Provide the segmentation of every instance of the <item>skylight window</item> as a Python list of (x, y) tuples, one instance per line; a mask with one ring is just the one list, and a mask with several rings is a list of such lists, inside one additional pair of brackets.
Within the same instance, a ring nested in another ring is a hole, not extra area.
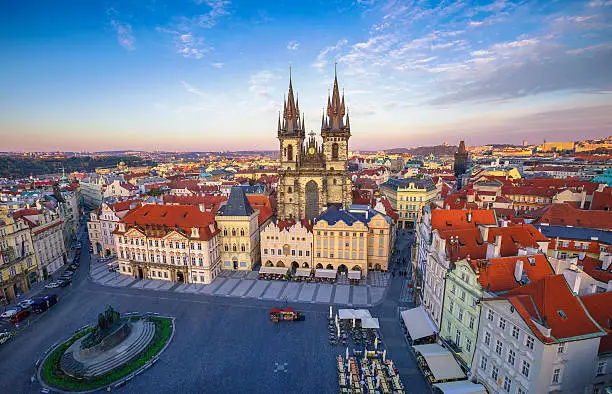
[(557, 311), (560, 317), (565, 319), (567, 317), (564, 311), (563, 310), (559, 310)]

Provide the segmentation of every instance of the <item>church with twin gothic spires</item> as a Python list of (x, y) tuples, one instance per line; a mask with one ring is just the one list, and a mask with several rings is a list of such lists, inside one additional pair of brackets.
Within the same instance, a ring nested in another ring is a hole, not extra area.
[(349, 114), (345, 106), (344, 94), (340, 95), (338, 85), (336, 72), (335, 71), (332, 95), (328, 97), (327, 110), (323, 112), (320, 132), (321, 144), (315, 137), (316, 133), (310, 132), (307, 140), (303, 114), (300, 113), (298, 100), (294, 98), (291, 74), (290, 75), (288, 96), (284, 103), (282, 118), (279, 113), (278, 126), (278, 137), (280, 144), (280, 162), (277, 200), (278, 202), (278, 219), (314, 219), (329, 206), (334, 205), (346, 209), (352, 204), (352, 183), (348, 176), (348, 142), (351, 135), (350, 130)]

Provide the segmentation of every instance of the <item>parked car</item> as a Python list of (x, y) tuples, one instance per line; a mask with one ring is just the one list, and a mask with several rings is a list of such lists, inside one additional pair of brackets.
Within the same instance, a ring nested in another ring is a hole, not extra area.
[(28, 317), (30, 314), (31, 313), (27, 310), (21, 310), (15, 314), (10, 318), (13, 323), (16, 323), (21, 321)]
[(60, 287), (60, 283), (59, 285), (58, 281), (54, 281), (45, 285), (44, 287), (48, 289), (56, 288)]
[(28, 299), (24, 300), (19, 303), (18, 302), (18, 306), (24, 309), (29, 309), (33, 303), (34, 301), (31, 299)]
[(0, 315), (0, 317), (5, 318), (10, 318), (16, 314), (20, 311), (21, 311), (21, 308), (17, 307), (15, 307), (5, 311), (5, 312)]
[(71, 284), (71, 279), (61, 279), (56, 282), (59, 284), (59, 287), (65, 287)]

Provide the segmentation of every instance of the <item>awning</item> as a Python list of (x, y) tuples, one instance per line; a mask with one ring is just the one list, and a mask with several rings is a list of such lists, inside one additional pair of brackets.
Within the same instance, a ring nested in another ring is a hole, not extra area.
[(351, 319), (355, 318), (354, 311), (353, 309), (339, 309), (338, 314), (339, 319), (344, 320)]
[(289, 269), (288, 267), (268, 267), (262, 266), (259, 271), (259, 274), (276, 274), (283, 275), (288, 273)]
[(470, 382), (471, 381), (463, 380), (461, 381), (457, 381), (441, 383), (434, 384), (434, 386), (441, 390), (445, 394), (487, 394), (487, 390), (483, 385)]
[(359, 280), (361, 279), (361, 271), (359, 270), (349, 270), (348, 273), (348, 279)]
[(336, 270), (324, 269), (316, 269), (315, 273), (315, 277), (322, 278), (330, 278), (335, 279), (337, 275), (337, 271)]
[(363, 328), (376, 329), (380, 328), (378, 318), (364, 318), (362, 319), (361, 320), (361, 324)]
[(357, 319), (371, 318), (371, 315), (369, 311), (365, 309), (357, 309), (353, 311), (354, 314)]
[(444, 348), (438, 344), (427, 344), (425, 345), (412, 346), (415, 351), (420, 353), (425, 360), (429, 369), (434, 377), (434, 382), (451, 379), (461, 379), (467, 377), (456, 361), (451, 352)]
[(297, 268), (294, 276), (307, 277), (311, 275), (312, 271), (310, 268)]
[(402, 318), (412, 340), (416, 340), (422, 338), (433, 335), (436, 331), (436, 328), (425, 311), (422, 306), (408, 310), (401, 311)]

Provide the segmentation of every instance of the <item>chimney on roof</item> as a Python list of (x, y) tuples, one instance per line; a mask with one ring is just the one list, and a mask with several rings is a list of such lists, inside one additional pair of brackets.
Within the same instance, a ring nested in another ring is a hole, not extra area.
[(489, 229), (487, 226), (479, 225), (478, 228), (480, 230), (481, 236), (483, 241), (486, 242), (488, 238)]
[(469, 223), (471, 223), (472, 218), (472, 214), (471, 209), (469, 209), (466, 216), (468, 224)]
[(506, 219), (502, 219), (501, 221), (500, 219), (500, 225), (503, 229), (504, 228), (508, 227), (508, 221)]
[(579, 259), (580, 261), (584, 260), (584, 259), (586, 256), (586, 252), (582, 251), (579, 254)]
[(607, 271), (610, 269), (612, 262), (612, 254), (603, 252), (605, 253), (601, 253), (600, 258), (600, 259), (602, 262), (602, 269), (606, 271)]
[(523, 261), (520, 259), (516, 261), (514, 273), (515, 280), (518, 282), (520, 282), (523, 275)]
[(500, 235), (496, 235), (494, 243), (488, 243), (487, 246), (486, 258), (489, 259), (494, 258), (498, 258), (500, 257), (502, 236)]
[(191, 228), (191, 238), (199, 238), (199, 229), (198, 227), (195, 227)]

